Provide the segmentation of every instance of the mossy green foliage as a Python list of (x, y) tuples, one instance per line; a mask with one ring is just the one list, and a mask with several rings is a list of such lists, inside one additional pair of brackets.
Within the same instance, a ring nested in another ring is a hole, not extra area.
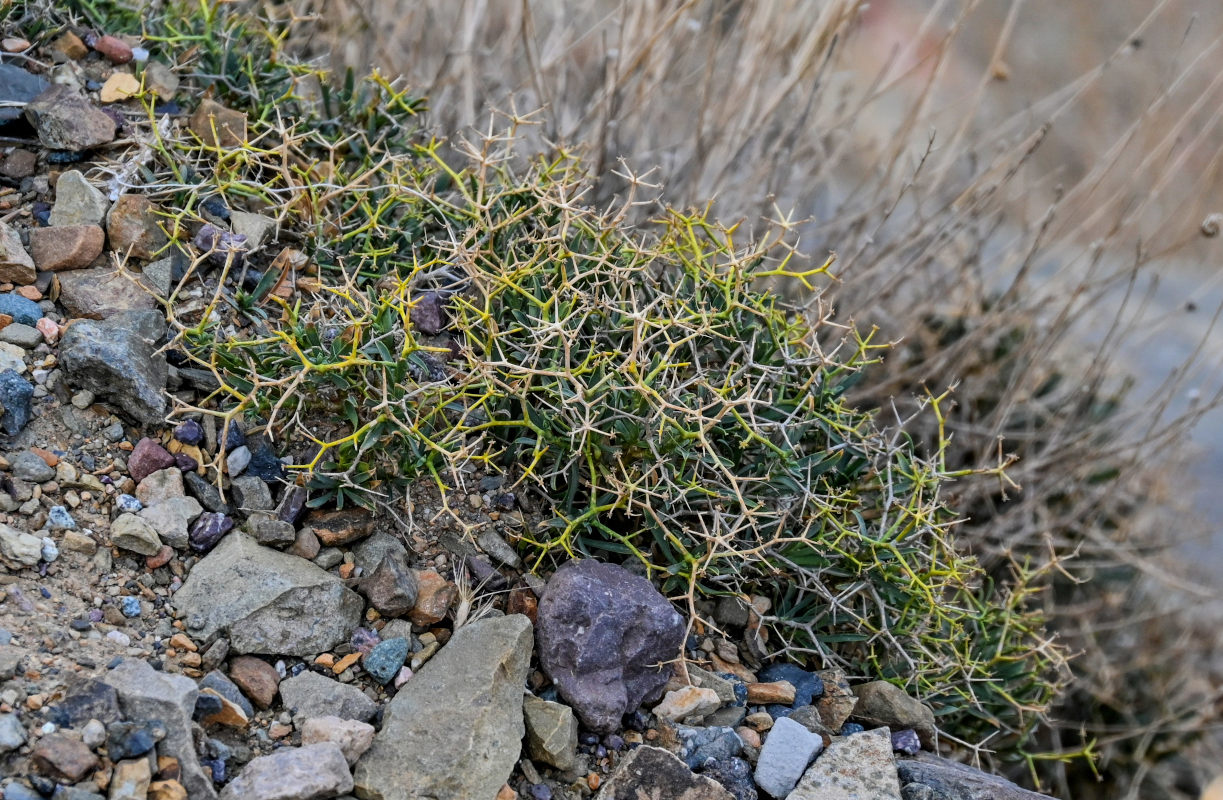
[[(199, 185), (176, 198), (174, 230), (202, 222), (196, 208), (207, 193), (282, 213), (320, 269), (318, 286), (286, 302), (268, 294), (267, 280), (248, 293), (219, 287), (215, 301), (193, 320), (180, 320), (179, 346), (223, 384), (203, 405), (213, 413), (259, 419), (300, 453), (318, 504), (393, 502), (422, 478), (447, 490), (457, 473), (472, 468), (507, 474), (519, 491), (533, 490), (551, 504), (552, 520), (516, 542), (541, 569), (579, 555), (642, 561), (678, 602), (731, 593), (765, 595), (773, 602), (761, 650), (895, 680), (937, 706), (957, 736), (989, 731), (1027, 732), (1052, 698), (1060, 654), (1044, 637), (1020, 568), (1010, 589), (997, 588), (958, 550), (940, 489), (952, 476), (843, 399), (878, 346), (816, 312), (789, 307), (763, 286), (784, 277), (808, 288), (814, 309), (827, 264), (803, 268), (780, 234), (746, 245), (701, 213), (671, 211), (647, 231), (626, 230), (617, 216), (582, 204), (587, 182), (579, 160), (564, 153), (526, 164), (514, 154), (513, 135), (451, 146), (418, 137), (420, 101), (376, 75), (338, 84), (282, 57), (275, 27), (258, 26), (221, 4), (169, 10), (145, 35), (162, 48), (199, 46), (209, 60), (196, 82), (250, 115), (252, 142), (221, 152), (188, 137), (158, 140), (158, 168)], [(444, 295), (451, 324), (442, 337), (424, 336), (412, 320), (430, 291)], [(242, 57), (208, 42), (227, 42), (241, 28)]]

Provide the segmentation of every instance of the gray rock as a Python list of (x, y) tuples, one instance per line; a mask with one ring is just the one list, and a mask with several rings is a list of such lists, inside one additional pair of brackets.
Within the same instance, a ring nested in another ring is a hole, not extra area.
[(225, 502), (216, 486), (203, 477), (194, 472), (188, 472), (183, 475), (186, 492), (199, 501), (202, 506), (210, 512), (228, 514), (232, 511), (231, 507)]
[(8, 436), (16, 436), (30, 420), (32, 411), (31, 404), (34, 389), (32, 385), (15, 370), (1, 370), (0, 375), (0, 405), (4, 409), (0, 419), (0, 426)]
[(22, 451), (11, 456), (9, 460), (12, 471), (15, 477), (36, 483), (42, 483), (55, 479), (55, 469), (51, 467), (38, 455), (30, 451)]
[(641, 746), (630, 752), (619, 764), (616, 770), (601, 789), (595, 800), (640, 800), (645, 797), (651, 800), (735, 800), (723, 786), (709, 778), (693, 774), (683, 762), (665, 750), (650, 746)]
[(41, 558), (42, 543), (40, 538), (0, 523), (0, 556), (9, 561), (23, 566), (36, 566)]
[(722, 706), (733, 705), (738, 701), (735, 694), (734, 685), (731, 681), (694, 665), (689, 664), (687, 668), (689, 677), (695, 686), (713, 690), (717, 695)]
[[(23, 245), (20, 236), (17, 231), (5, 223), (0, 221), (0, 280), (26, 285), (33, 283), (36, 279), (36, 269), (33, 261)], [(0, 107), (0, 111), (6, 110)]]
[(858, 800), (900, 800), (901, 795), (896, 766), (891, 751), (890, 731), (884, 727), (844, 737), (835, 738), (825, 751), (806, 772), (787, 800), (843, 800), (849, 796)]
[(358, 762), (353, 776), (360, 797), (399, 800), (451, 797), (494, 798), (518, 761), (524, 731), (522, 692), (530, 664), (532, 646), (531, 623), (524, 615), (512, 615), (473, 622), (458, 629), (446, 646), (412, 677), (410, 690), (400, 691), (385, 708), (382, 727), (369, 751)]
[(189, 545), (189, 526), (204, 510), (198, 501), (190, 497), (176, 497), (163, 500), (152, 506), (139, 511), (138, 516), (149, 524), (156, 532), (161, 541), (176, 549), (186, 549)]
[(33, 327), (14, 322), (0, 330), (0, 342), (15, 345), (26, 350), (33, 349), (43, 342), (42, 333)]
[(679, 655), (685, 635), (684, 621), (667, 600), (647, 580), (615, 565), (586, 560), (563, 565), (551, 578), (537, 607), (537, 635), (541, 666), (556, 685), (560, 694), (590, 730), (604, 734), (619, 727), (622, 715), (636, 710), (641, 703), (658, 699), (668, 680), (670, 670), (659, 667)]
[(367, 722), (375, 717), (377, 710), (376, 704), (355, 686), (344, 684), (311, 671), (304, 671), (298, 675), (285, 679), (278, 685), (284, 707), (309, 718), (333, 716), (343, 719)]
[(116, 690), (122, 712), (128, 720), (160, 720), (166, 729), (166, 736), (157, 744), (157, 755), (178, 758), (182, 782), (190, 797), (211, 799), (217, 797), (210, 776), (202, 769), (193, 743), (191, 718), (198, 695), (198, 687), (189, 677), (155, 671), (148, 663), (138, 659), (127, 658), (101, 679)]
[(151, 282), (139, 273), (107, 267), (77, 269), (57, 273), (60, 290), (59, 301), (73, 318), (106, 319), (117, 315), (135, 311), (146, 312), (154, 310), (157, 303)]
[(65, 697), (51, 707), (48, 718), (61, 727), (83, 728), (90, 720), (95, 720), (105, 725), (117, 722), (121, 719), (121, 712), (116, 691), (112, 686), (92, 678), (86, 678), (74, 684)]
[(295, 748), (285, 748), (268, 755), (255, 758), (244, 767), (239, 775), (224, 788), (220, 795), (221, 800), (320, 800), (353, 790), (353, 782), (345, 757), (339, 746), (331, 742), (323, 742)]
[(251, 454), (249, 449), (244, 445), (236, 448), (228, 452), (226, 458), (226, 469), (231, 478), (239, 475), (244, 471), (251, 461)]
[(80, 320), (69, 326), (60, 346), (61, 364), (69, 380), (74, 386), (92, 391), (96, 396), (110, 401), (117, 411), (142, 424), (161, 423), (166, 411), (166, 399), (163, 393), (169, 369), (163, 354), (156, 353), (156, 343), (165, 333), (164, 319), (158, 311), (133, 311), (119, 314), (103, 322)]
[(173, 605), (188, 621), (188, 633), (204, 645), (223, 633), (228, 636), (232, 652), (306, 656), (325, 651), (345, 640), (360, 621), (363, 608), (362, 599), (334, 576), (298, 557), (261, 546), (246, 534), (235, 531), (224, 538), (211, 553), (194, 566), (186, 582), (172, 598)]
[(9, 103), (24, 104), (33, 100), (46, 90), (47, 82), (43, 77), (31, 73), (12, 63), (0, 63), (0, 123), (8, 123), (21, 117), (22, 109), (20, 105), (8, 105)]
[(118, 547), (145, 556), (156, 555), (161, 549), (163, 544), (157, 532), (147, 519), (131, 513), (123, 513), (113, 521), (111, 527), (111, 543)]
[(270, 234), (275, 230), (277, 223), (276, 219), (264, 215), (235, 210), (231, 212), (231, 226), (235, 234), (246, 237), (251, 250), (259, 249), (268, 239)]
[(248, 719), (254, 716), (254, 709), (251, 703), (233, 681), (223, 673), (215, 669), (207, 673), (198, 683), (201, 689), (211, 689), (222, 697), (240, 708), (246, 715)]
[(924, 752), (915, 759), (898, 759), (896, 763), (900, 782), (904, 787), (906, 793), (912, 793), (911, 787), (929, 787), (933, 796), (948, 800), (1051, 800), (1048, 796), (1024, 789), (1000, 777)]
[(146, 264), (142, 271), (143, 275), (161, 297), (170, 297), (174, 284), (173, 276), (174, 270), (174, 257), (167, 257)]
[(379, 531), (361, 541), (353, 548), (354, 562), (367, 575), (373, 572), (376, 567), (381, 563), (384, 557), (390, 553), (396, 553), (406, 561), (408, 555), (406, 547), (394, 536), (383, 531)]
[(37, 132), (40, 142), (49, 149), (78, 151), (90, 149), (110, 142), (115, 138), (116, 124), (110, 117), (70, 87), (62, 85), (53, 85), (27, 104), (24, 115)]
[(263, 514), (252, 515), (248, 522), (250, 532), (261, 545), (282, 549), (293, 544), (296, 540), (297, 532), (292, 524)]
[(730, 727), (712, 727), (708, 726), (694, 727), (683, 725), (674, 726), (677, 748), (676, 753), (691, 769), (696, 769), (710, 759), (723, 760), (737, 756), (743, 751), (744, 743), (740, 736)]
[[(133, 476), (139, 483), (136, 489), (135, 496), (143, 506), (148, 507), (169, 499), (183, 497), (185, 493), (181, 470), (174, 466), (157, 469), (141, 478)], [(153, 458), (145, 456), (140, 465), (142, 468), (149, 469), (159, 465)], [(129, 460), (129, 472), (138, 473), (136, 459), (132, 456)], [(167, 461), (173, 460), (171, 456), (162, 449), (161, 454), (165, 456)], [(138, 445), (137, 450), (143, 449)]]
[(875, 681), (856, 687), (857, 702), (852, 711), (851, 719), (862, 723), (868, 727), (885, 726), (895, 730), (911, 728), (916, 731), (923, 746), (930, 750), (934, 747), (936, 730), (934, 716), (931, 709), (908, 695), (900, 688), (886, 681)]
[(354, 764), (372, 745), (375, 733), (375, 728), (367, 723), (355, 720), (347, 720), (332, 716), (308, 718), (301, 727), (301, 742), (303, 746), (323, 742), (331, 742), (339, 746), (349, 764)]
[(232, 489), (235, 502), (238, 508), (247, 511), (269, 511), (273, 509), (274, 505), (270, 489), (264, 481), (254, 476), (245, 475), (233, 480)]
[(13, 713), (0, 714), (0, 753), (6, 753), (22, 746), (27, 740), (26, 732), (19, 718)]
[(576, 763), (576, 750), (578, 742), (578, 724), (572, 710), (567, 706), (528, 695), (524, 699), (524, 719), (527, 733), (526, 742), (529, 757), (561, 770), (571, 770)]
[(757, 785), (773, 797), (786, 797), (791, 792), (811, 761), (823, 749), (823, 738), (786, 717), (779, 717), (768, 733), (760, 752), (754, 776)]
[(101, 226), (105, 219), (109, 204), (103, 193), (87, 181), (79, 170), (71, 170), (61, 174), (55, 185), (55, 202), (51, 210), (50, 221), (51, 226), (86, 225)]

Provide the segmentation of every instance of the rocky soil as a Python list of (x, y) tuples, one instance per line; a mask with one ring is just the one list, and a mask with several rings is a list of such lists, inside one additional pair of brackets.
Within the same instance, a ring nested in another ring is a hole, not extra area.
[[(768, 608), (758, 597), (698, 603), (699, 619), (685, 619), (648, 579), (622, 566), (580, 560), (544, 577), (527, 571), (513, 545), (518, 533), (540, 523), (544, 508), (515, 493), (504, 477), (469, 473), (445, 500), (431, 484), (418, 487), (402, 510), (314, 509), (287, 464), (296, 461), (252, 419), (221, 426), (216, 415), (187, 411), (217, 387), (213, 376), (177, 360), (166, 316), (200, 309), (217, 286), (183, 266), (221, 246), (293, 260), (299, 256), (268, 213), (216, 205), (189, 244), (171, 244), (160, 207), (131, 184), (140, 171), (124, 128), (146, 112), (127, 98), (152, 91), (164, 130), (187, 130), (221, 148), (245, 137), (245, 115), (179, 94), (176, 69), (152, 60), (139, 40), (66, 29), (35, 47), (11, 30), (0, 44), (0, 400), (0, 776), (5, 800), (232, 798), (597, 798), (710, 800), (770, 798), (1020, 798), (1037, 796), (946, 758), (932, 711), (890, 683), (759, 659), (751, 640)], [(290, 281), (275, 289), (289, 297), (303, 287)]]

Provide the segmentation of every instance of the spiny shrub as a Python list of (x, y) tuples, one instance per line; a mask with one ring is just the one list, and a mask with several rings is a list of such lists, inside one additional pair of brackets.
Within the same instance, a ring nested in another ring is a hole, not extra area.
[[(574, 555), (638, 560), (678, 602), (716, 595), (764, 595), (771, 603), (760, 647), (904, 683), (945, 714), (947, 730), (966, 736), (1000, 728), (1020, 736), (1030, 729), (1059, 686), (1062, 653), (1044, 637), (1021, 564), (1005, 589), (990, 581), (954, 541), (955, 517), (939, 498), (944, 483), (964, 475), (917, 456), (903, 434), (883, 435), (872, 415), (844, 398), (880, 346), (822, 314), (816, 285), (832, 262), (804, 265), (780, 229), (747, 246), (701, 213), (672, 211), (643, 231), (622, 223), (633, 196), (617, 211), (600, 211), (583, 203), (590, 184), (580, 161), (566, 154), (527, 163), (515, 154), (514, 133), (450, 145), (417, 135), (420, 102), (376, 75), (334, 87), (326, 76), (291, 64), (278, 50), (275, 32), (253, 37), (238, 62), (223, 57), (245, 18), (220, 3), (204, 11), (166, 10), (165, 34), (150, 20), (150, 36), (166, 45), (211, 42), (212, 64), (198, 79), (251, 118), (251, 142), (233, 149), (211, 147), (190, 136), (163, 135), (154, 157), (165, 174), (194, 176), (196, 188), (172, 199), (168, 231), (186, 231), (205, 222), (195, 203), (207, 194), (279, 215), (282, 229), (299, 238), (315, 270), (289, 301), (270, 291), (279, 279), (272, 264), (246, 263), (265, 277), (244, 289), (235, 257), (206, 279), (215, 283), (215, 299), (199, 309), (168, 309), (180, 331), (176, 344), (196, 366), (211, 370), (221, 386), (200, 405), (208, 414), (257, 418), (301, 456), (296, 468), (310, 484), (316, 505), (398, 503), (417, 480), (433, 480), (443, 491), (466, 469), (501, 472), (546, 500), (552, 519), (516, 541), (540, 570)], [(794, 280), (809, 289), (806, 307), (789, 306), (764, 287), (777, 277)], [(191, 275), (203, 274), (208, 254), (195, 252)], [(284, 86), (279, 96), (255, 90), (261, 84)], [(317, 79), (317, 91), (305, 92), (299, 78)]]

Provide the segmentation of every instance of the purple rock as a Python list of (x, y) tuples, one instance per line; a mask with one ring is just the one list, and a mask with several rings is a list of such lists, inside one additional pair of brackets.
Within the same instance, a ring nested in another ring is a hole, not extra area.
[(200, 515), (191, 526), (189, 533), (189, 540), (192, 550), (203, 553), (212, 549), (234, 526), (233, 520), (226, 515), (214, 512), (205, 512)]
[(173, 435), (176, 440), (188, 445), (197, 445), (204, 440), (204, 432), (202, 427), (196, 420), (186, 420), (178, 425), (174, 430)]
[(134, 448), (128, 460), (128, 467), (131, 478), (138, 483), (152, 473), (175, 465), (175, 458), (156, 441), (147, 437), (141, 439)]
[(921, 745), (918, 735), (914, 729), (905, 729), (897, 731), (891, 733), (892, 751), (900, 752), (906, 755), (913, 756), (918, 754), (921, 750)]
[(439, 293), (431, 291), (423, 294), (411, 308), (411, 321), (419, 331), (428, 335), (436, 335), (446, 328), (449, 323), (443, 299)]
[(363, 654), (368, 655), (380, 642), (380, 638), (378, 633), (372, 629), (361, 627), (356, 627), (353, 632), (350, 639), (350, 643), (354, 650)]
[(305, 513), (308, 494), (305, 488), (294, 485), (287, 488), (276, 510), (278, 519), (296, 525)]
[(232, 252), (232, 266), (240, 266), (247, 249), (247, 241), (246, 236), (225, 231), (211, 224), (206, 224), (199, 231), (193, 239), (193, 243), (196, 248), (208, 255), (209, 260), (218, 266), (224, 266)]
[(621, 567), (590, 560), (567, 563), (556, 572), (547, 585), (538, 606), (536, 634), (542, 669), (556, 684), (559, 694), (575, 711), (589, 730), (606, 734), (618, 729), (623, 715), (635, 711), (642, 703), (659, 698), (671, 672), (661, 666), (680, 654), (685, 632), (683, 620), (668, 601), (645, 579)]
[(198, 462), (192, 457), (184, 453), (179, 453), (175, 455), (176, 466), (182, 471), (186, 472), (194, 470), (198, 467)]

